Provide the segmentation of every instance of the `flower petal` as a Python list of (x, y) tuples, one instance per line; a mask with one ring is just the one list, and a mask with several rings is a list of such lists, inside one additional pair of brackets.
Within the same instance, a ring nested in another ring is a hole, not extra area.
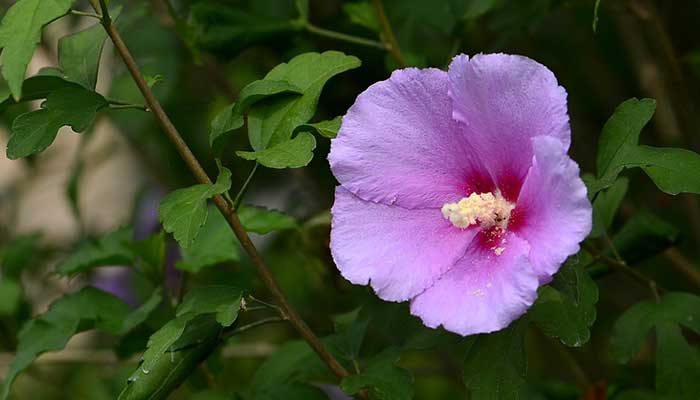
[(529, 259), (541, 282), (548, 282), (568, 256), (578, 253), (580, 243), (590, 232), (592, 225), (592, 207), (587, 197), (587, 190), (579, 175), (579, 167), (567, 154), (567, 148), (559, 141), (549, 136), (539, 136), (532, 140), (534, 151), (533, 164), (526, 178), (516, 206), (517, 225), (513, 228), (520, 237), (527, 238), (530, 245)]
[(411, 313), (421, 318), (426, 326), (434, 328), (442, 325), (445, 329), (465, 336), (475, 334), (493, 332), (504, 328), (524, 313), (534, 301), (537, 295), (538, 281), (527, 259), (529, 247), (527, 242), (510, 233), (506, 237), (505, 249), (499, 256), (476, 240), (472, 243), (463, 258), (431, 287), (411, 301)]
[(449, 68), (449, 91), (453, 104), (453, 117), (466, 125), (468, 140), (498, 183), (506, 198), (515, 199), (532, 160), (531, 138), (540, 135), (548, 135), (559, 139), (567, 149), (571, 141), (565, 89), (559, 85), (551, 70), (533, 60), (523, 56), (500, 54), (479, 54), (470, 59), (465, 55), (455, 56)]
[(456, 228), (444, 219), (440, 211), (432, 209), (413, 210), (363, 201), (339, 185), (336, 190), (336, 199), (332, 211), (331, 250), (335, 262), (343, 276), (353, 283), (366, 285), (369, 281), (379, 297), (391, 301), (403, 301), (413, 297), (431, 285), (463, 255), (468, 245), (477, 233), (477, 229), (463, 230)]
[[(451, 102), (448, 96), (448, 74), (442, 70), (409, 68), (395, 71), (389, 79), (372, 85), (360, 95), (344, 117), (337, 138), (332, 141), (329, 159), (333, 173), (341, 184), (361, 199), (391, 205), (396, 204), (405, 208), (439, 208), (445, 203), (459, 200), (472, 190), (489, 191), (493, 186), (487, 172), (476, 158), (476, 153), (469, 148), (459, 125), (451, 116)], [(484, 188), (468, 188), (468, 184), (475, 186), (483, 183)]]

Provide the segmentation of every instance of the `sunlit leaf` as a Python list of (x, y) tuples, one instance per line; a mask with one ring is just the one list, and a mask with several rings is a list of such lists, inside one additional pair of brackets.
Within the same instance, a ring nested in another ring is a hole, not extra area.
[(313, 135), (307, 132), (301, 132), (294, 138), (277, 144), (266, 149), (252, 152), (244, 151), (237, 151), (236, 154), (240, 157), (249, 160), (253, 160), (266, 167), (279, 169), (288, 168), (299, 168), (308, 165), (313, 157), (313, 151), (316, 146), (316, 141)]
[(264, 79), (286, 81), (302, 90), (302, 96), (277, 98), (252, 107), (249, 113), (248, 123), (250, 144), (254, 150), (259, 151), (288, 141), (296, 127), (309, 121), (315, 113), (317, 104), (323, 87), (329, 79), (338, 74), (360, 66), (360, 62), (358, 58), (335, 51), (328, 51), (323, 53), (306, 53), (295, 57), (287, 63), (280, 64), (270, 71)]

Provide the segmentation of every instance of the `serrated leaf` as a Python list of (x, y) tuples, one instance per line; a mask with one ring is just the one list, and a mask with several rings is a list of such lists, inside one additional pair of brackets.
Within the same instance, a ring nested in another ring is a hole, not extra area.
[(350, 19), (351, 22), (375, 32), (380, 32), (380, 27), (379, 22), (376, 16), (376, 13), (372, 5), (367, 1), (356, 1), (358, 2), (347, 3), (343, 5), (343, 10)]
[[(58, 44), (59, 60), (64, 78), (69, 81), (77, 83), (90, 90), (94, 90), (96, 86), (98, 73), (99, 64), (104, 44), (107, 37), (106, 31), (100, 23), (98, 23), (88, 28), (60, 39)], [(110, 16), (114, 19), (118, 16), (119, 10), (110, 12)]]
[(2, 75), (6, 80), (15, 99), (20, 99), (22, 95), (22, 84), (27, 67), (31, 59), (37, 44), (40, 40), (43, 26), (64, 15), (68, 12), (73, 0), (19, 0), (12, 5), (4, 16), (0, 25), (0, 48), (3, 56)]
[(397, 348), (388, 348), (368, 362), (366, 367), (360, 374), (348, 376), (341, 381), (341, 387), (346, 394), (354, 394), (365, 388), (369, 390), (372, 395), (381, 400), (410, 400), (414, 397), (413, 379), (410, 373), (404, 369), (398, 368), (395, 364), (401, 355)]
[(227, 222), (221, 214), (210, 206), (209, 215), (201, 231), (190, 247), (182, 250), (182, 260), (176, 264), (177, 268), (186, 271), (195, 273), (207, 267), (226, 262), (239, 260), (238, 243)]
[(340, 128), (342, 122), (342, 118), (343, 117), (339, 116), (331, 120), (321, 121), (316, 123), (306, 124), (299, 126), (295, 131), (311, 131), (315, 132), (320, 135), (327, 138), (332, 139), (336, 137)]
[(615, 176), (622, 170), (623, 162), (627, 157), (628, 146), (636, 146), (642, 129), (649, 121), (655, 112), (656, 102), (652, 99), (640, 99), (632, 98), (619, 105), (604, 126), (598, 144), (598, 151), (596, 163), (597, 175), (600, 178)]
[(471, 398), (477, 400), (504, 400), (520, 398), (520, 392), (525, 380), (527, 365), (523, 342), (525, 329), (527, 325), (526, 321), (520, 320), (511, 324), (508, 328), (494, 333), (479, 335), (468, 351), (464, 363), (464, 381), (471, 394)]
[(247, 231), (262, 234), (266, 234), (275, 231), (291, 229), (295, 229), (298, 225), (296, 220), (292, 217), (282, 212), (261, 207), (248, 205), (241, 205), (238, 211), (238, 215), (241, 222)]
[(237, 151), (236, 154), (240, 157), (249, 160), (254, 160), (266, 167), (279, 169), (288, 168), (299, 168), (308, 165), (313, 157), (313, 151), (316, 146), (316, 141), (313, 135), (307, 132), (301, 132), (294, 138), (277, 144), (266, 149), (252, 152), (244, 151)]
[(142, 357), (142, 362), (138, 370), (132, 375), (132, 379), (141, 370), (144, 374), (148, 375), (166, 354), (166, 353), (180, 337), (183, 333), (187, 323), (195, 317), (197, 313), (189, 313), (180, 315), (169, 321), (151, 336), (148, 341), (147, 348)]
[(629, 181), (627, 178), (619, 177), (612, 186), (598, 193), (597, 197), (593, 203), (593, 228), (589, 236), (595, 238), (604, 235), (612, 224), (613, 220), (622, 201), (627, 192)]
[(101, 95), (78, 86), (67, 86), (48, 94), (42, 109), (23, 114), (16, 118), (12, 125), (12, 134), (8, 143), (7, 152), (7, 158), (16, 159), (38, 153), (46, 149), (54, 140), (60, 128), (67, 125), (71, 127), (75, 132), (83, 132), (92, 124), (96, 116), (97, 111), (107, 106), (107, 102)]
[(40, 354), (63, 349), (71, 337), (80, 332), (95, 328), (102, 331), (113, 334), (122, 334), (143, 321), (147, 316), (145, 311), (154, 309), (150, 300), (145, 310), (142, 308), (133, 312), (138, 315), (134, 317), (129, 306), (117, 298), (107, 293), (94, 288), (88, 287), (76, 293), (63, 297), (52, 304), (48, 311), (41, 316), (28, 322), (19, 333), (18, 346), (15, 357), (6, 376), (0, 395), (0, 400), (6, 400), (12, 385), (17, 375), (29, 366)]
[(95, 242), (90, 242), (82, 245), (71, 255), (66, 259), (60, 262), (56, 268), (56, 272), (60, 275), (67, 276), (73, 276), (79, 273), (83, 273), (97, 267), (103, 266), (124, 265), (132, 265), (134, 258), (134, 254), (129, 247), (133, 234), (131, 228), (121, 228), (108, 234), (101, 239)]
[(200, 184), (186, 188), (176, 190), (167, 195), (161, 202), (159, 210), (159, 218), (166, 232), (172, 233), (182, 248), (188, 248), (196, 238), (201, 228), (205, 224), (208, 212), (206, 200), (229, 190), (231, 185), (231, 173), (226, 167), (220, 167), (219, 176), (215, 184)]
[(229, 286), (207, 286), (193, 289), (188, 292), (177, 310), (177, 316), (180, 316), (191, 313), (198, 314), (215, 314), (217, 321), (224, 327), (230, 326), (237, 318), (241, 306), (242, 292), (240, 289)]
[(628, 363), (638, 352), (652, 328), (656, 328), (657, 345), (656, 389), (658, 393), (674, 399), (687, 400), (695, 399), (700, 389), (700, 354), (687, 343), (681, 332), (680, 325), (685, 327), (696, 333), (700, 333), (700, 297), (687, 293), (667, 293), (658, 304), (653, 300), (643, 301), (633, 306), (622, 315), (614, 325), (610, 341), (610, 351), (613, 358), (621, 363)]
[(528, 314), (533, 322), (548, 336), (559, 339), (567, 346), (579, 347), (586, 343), (590, 337), (589, 330), (596, 318), (596, 310), (595, 305), (598, 300), (598, 289), (596, 284), (582, 268), (593, 259), (586, 253), (580, 253), (569, 258), (556, 275), (551, 285), (544, 286), (540, 289), (537, 300)]
[(259, 151), (272, 147), (289, 140), (296, 127), (309, 121), (315, 113), (319, 97), (326, 82), (335, 75), (360, 66), (360, 60), (353, 56), (349, 56), (336, 51), (329, 51), (322, 53), (306, 53), (295, 57), (287, 63), (280, 64), (266, 75), (265, 80), (279, 80), (286, 81), (300, 88), (303, 93), (300, 97), (271, 99), (263, 104), (259, 104), (251, 108), (248, 119), (249, 136), (250, 144), (254, 150)]

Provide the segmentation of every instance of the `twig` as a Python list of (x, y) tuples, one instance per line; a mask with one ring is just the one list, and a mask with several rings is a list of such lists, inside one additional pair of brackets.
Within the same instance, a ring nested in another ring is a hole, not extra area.
[(252, 179), (259, 165), (257, 162), (256, 162), (250, 173), (233, 201), (233, 206), (232, 204), (233, 209), (237, 211), (240, 205)]
[(659, 292), (665, 292), (666, 290), (658, 285), (655, 280), (649, 277), (635, 269), (630, 267), (624, 262), (600, 253), (597, 249), (588, 243), (582, 243), (582, 247), (593, 255), (593, 256), (613, 269), (623, 273), (637, 281), (643, 285), (649, 287), (652, 293), (657, 300), (659, 299)]
[[(223, 215), (244, 249), (257, 269), (264, 283), (272, 294), (292, 325), (326, 364), (333, 373), (341, 379), (350, 375), (347, 371), (328, 351), (324, 345), (303, 320), (289, 302), (281, 290), (239, 219), (237, 214), (223, 196), (218, 195), (213, 198), (214, 203)], [(114, 44), (115, 49), (123, 60), (157, 121), (166, 135), (171, 141), (191, 172), (200, 183), (211, 184), (212, 182), (165, 112), (146, 82), (137, 64), (118, 31), (111, 22), (104, 0), (100, 0), (101, 9), (103, 17), (102, 24)]]
[(342, 33), (329, 30), (318, 27), (308, 22), (305, 25), (305, 29), (309, 32), (321, 36), (326, 37), (351, 43), (358, 44), (390, 51), (390, 47), (383, 43), (373, 40)]
[(71, 15), (84, 17), (88, 17), (95, 18), (99, 20), (103, 19), (102, 18), (101, 15), (93, 13), (82, 12), (77, 10), (72, 10), (71, 8), (70, 13)]
[(388, 19), (384, 10), (381, 0), (372, 0), (373, 6), (383, 33), (382, 36), (382, 40), (390, 53), (399, 65), (402, 68), (406, 67), (406, 63)]
[(226, 333), (223, 338), (225, 340), (233, 336), (241, 333), (255, 328), (261, 326), (271, 323), (285, 321), (285, 319), (281, 317), (267, 317), (269, 318), (264, 318), (246, 325), (237, 328)]

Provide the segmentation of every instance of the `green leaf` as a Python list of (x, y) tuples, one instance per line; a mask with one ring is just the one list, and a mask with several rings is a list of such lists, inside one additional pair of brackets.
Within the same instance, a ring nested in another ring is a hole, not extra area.
[(78, 292), (64, 297), (53, 303), (47, 312), (36, 319), (29, 321), (22, 329), (19, 334), (19, 342), (15, 357), (6, 376), (0, 396), (0, 400), (6, 400), (12, 384), (19, 373), (25, 369), (40, 355), (46, 352), (60, 350), (64, 348), (70, 338), (77, 333), (91, 329), (96, 329), (116, 335), (123, 334), (143, 321), (153, 308), (151, 300), (143, 307), (132, 314), (129, 306), (117, 298), (107, 293), (94, 288), (87, 287)]
[(656, 389), (659, 393), (674, 399), (685, 400), (695, 399), (700, 391), (700, 354), (687, 343), (681, 332), (680, 325), (696, 333), (700, 333), (700, 297), (686, 293), (669, 293), (664, 295), (659, 303), (650, 300), (638, 303), (623, 314), (614, 325), (610, 342), (610, 351), (613, 358), (621, 363), (627, 363), (637, 354), (652, 328), (656, 327), (657, 343)]
[(241, 305), (242, 297), (242, 293), (240, 289), (229, 286), (207, 286), (193, 289), (189, 291), (178, 308), (177, 313), (177, 317), (188, 313), (203, 314), (211, 313), (216, 314), (216, 320), (224, 327), (230, 327), (237, 318)]
[(409, 372), (395, 366), (400, 356), (400, 351), (396, 348), (388, 348), (378, 355), (369, 361), (367, 366), (360, 374), (348, 376), (341, 381), (341, 387), (346, 394), (355, 394), (366, 387), (374, 397), (381, 400), (410, 400), (414, 397), (413, 379)]
[(12, 5), (4, 16), (0, 25), (0, 49), (3, 57), (2, 74), (6, 80), (15, 99), (20, 99), (22, 95), (22, 84), (27, 67), (31, 59), (37, 44), (40, 40), (43, 26), (64, 15), (68, 12), (73, 0), (19, 0)]
[(197, 2), (190, 8), (193, 21), (198, 30), (196, 39), (198, 47), (214, 52), (218, 52), (233, 56), (249, 46), (279, 38), (285, 38), (304, 29), (303, 21), (275, 18), (253, 14), (240, 10), (240, 7), (230, 6), (209, 2)]
[(238, 215), (242, 224), (247, 231), (262, 234), (266, 234), (275, 231), (291, 229), (295, 229), (298, 225), (296, 220), (292, 217), (282, 212), (274, 210), (270, 210), (263, 207), (245, 205), (241, 205), (238, 211)]
[(225, 108), (218, 114), (214, 118), (211, 123), (209, 138), (210, 146), (214, 146), (216, 142), (235, 130), (241, 128), (244, 124), (244, 117), (238, 114), (234, 114), (233, 111), (236, 103), (234, 103)]
[(351, 312), (334, 317), (335, 334), (326, 338), (325, 342), (333, 353), (349, 361), (355, 360), (358, 358), (360, 351), (370, 319), (366, 317), (359, 317), (360, 308)]
[(589, 236), (595, 238), (604, 235), (612, 224), (613, 220), (622, 201), (627, 192), (629, 181), (627, 178), (619, 177), (612, 186), (600, 192), (593, 203), (593, 228)]
[(303, 21), (308, 19), (309, 9), (309, 0), (295, 0), (295, 5), (300, 17)]
[(599, 10), (601, 2), (601, 0), (596, 0), (593, 9), (592, 29), (594, 33), (597, 32), (597, 27), (599, 19)]
[(159, 357), (147, 370), (142, 364), (129, 378), (126, 386), (120, 394), (117, 400), (166, 400), (174, 390), (182, 384), (204, 360), (208, 358), (220, 343), (219, 336), (221, 329), (219, 325), (213, 326), (209, 325), (209, 330), (200, 332), (199, 340), (194, 344), (169, 352), (165, 357)]
[(90, 242), (82, 245), (70, 256), (58, 264), (56, 271), (59, 275), (68, 276), (74, 276), (100, 266), (123, 265), (131, 265), (134, 260), (134, 254), (129, 247), (133, 234), (131, 228), (121, 228), (110, 233), (96, 242)]
[(526, 321), (520, 320), (511, 324), (508, 328), (494, 333), (479, 335), (468, 351), (464, 363), (464, 378), (466, 386), (470, 391), (473, 400), (497, 400), (518, 399), (520, 391), (525, 381), (527, 365), (524, 347), (524, 332), (527, 325)]
[(182, 260), (176, 264), (177, 268), (186, 271), (195, 273), (204, 268), (226, 262), (239, 260), (238, 243), (227, 222), (221, 214), (210, 205), (209, 215), (200, 233), (189, 248), (182, 249)]
[(596, 312), (595, 305), (598, 300), (598, 289), (595, 283), (582, 267), (593, 259), (586, 253), (580, 253), (577, 255), (570, 257), (555, 276), (551, 285), (544, 286), (540, 289), (537, 301), (528, 314), (533, 322), (548, 336), (559, 339), (567, 346), (580, 347), (590, 339), (590, 329), (596, 318)]
[(154, 285), (161, 285), (163, 278), (166, 253), (166, 243), (165, 236), (161, 231), (148, 237), (140, 241), (131, 243), (129, 247), (137, 258), (137, 265), (147, 277), (151, 280)]
[(614, 244), (620, 254), (628, 263), (633, 264), (642, 261), (663, 251), (678, 241), (680, 233), (678, 229), (646, 210), (642, 209), (635, 213), (615, 235), (613, 241)]
[[(107, 37), (106, 31), (99, 22), (91, 27), (60, 39), (58, 45), (59, 59), (64, 78), (69, 81), (77, 83), (90, 90), (94, 90), (96, 86), (98, 73), (99, 64), (104, 44)], [(111, 15), (113, 19), (117, 16), (113, 11)]]
[(189, 247), (193, 242), (206, 221), (208, 212), (206, 200), (229, 190), (231, 185), (231, 172), (226, 168), (220, 166), (220, 174), (215, 184), (200, 184), (186, 188), (173, 191), (162, 200), (159, 210), (159, 218), (166, 232), (172, 233), (183, 249)]
[(21, 300), (22, 292), (22, 288), (18, 281), (2, 276), (0, 279), (0, 316), (5, 317), (13, 315), (18, 310)]
[(254, 104), (264, 99), (274, 96), (284, 94), (303, 94), (302, 89), (284, 80), (276, 80), (264, 79), (251, 82), (242, 89), (233, 109), (233, 115), (242, 115)]
[(380, 32), (380, 26), (377, 18), (376, 13), (372, 5), (367, 1), (359, 1), (357, 2), (347, 3), (343, 5), (343, 10), (348, 16), (351, 22), (368, 29), (373, 32)]
[(160, 363), (162, 358), (169, 356), (165, 353), (174, 351), (173, 347), (183, 334), (188, 324), (197, 317), (208, 314), (214, 314), (216, 320), (221, 327), (227, 327), (233, 324), (237, 318), (241, 305), (242, 293), (240, 289), (228, 286), (208, 286), (194, 289), (188, 292), (183, 301), (178, 307), (175, 318), (169, 321), (151, 336), (148, 341), (147, 348), (142, 357), (142, 362), (139, 369), (132, 375), (132, 379), (139, 375), (141, 371), (147, 375)]
[(287, 63), (280, 64), (268, 73), (264, 79), (286, 81), (302, 90), (303, 95), (296, 97), (284, 97), (271, 99), (263, 104), (256, 104), (249, 112), (248, 123), (250, 144), (254, 150), (260, 151), (288, 141), (296, 127), (309, 121), (314, 114), (323, 87), (329, 79), (340, 73), (360, 66), (360, 60), (353, 56), (349, 56), (336, 51), (329, 51), (322, 53), (305, 53), (295, 57)]
[(301, 89), (285, 81), (279, 80), (257, 80), (244, 87), (241, 91), (238, 100), (234, 103), (227, 107), (215, 117), (211, 124), (210, 137), (210, 145), (214, 145), (217, 140), (221, 139), (228, 134), (244, 125), (244, 113), (254, 104), (266, 98), (282, 94), (301, 94)]
[(681, 193), (691, 193), (700, 194), (700, 155), (688, 150), (676, 148), (661, 148), (641, 145), (630, 150), (629, 158), (625, 163), (626, 168), (634, 166), (641, 167), (661, 191), (674, 195)]
[(332, 139), (336, 137), (340, 128), (342, 122), (342, 118), (343, 117), (339, 116), (331, 120), (321, 121), (316, 123), (306, 124), (299, 126), (295, 131), (313, 131), (322, 136), (327, 138)]
[(604, 126), (598, 144), (598, 151), (596, 163), (598, 177), (603, 178), (617, 175), (622, 169), (630, 146), (636, 146), (642, 129), (649, 121), (653, 115), (656, 107), (656, 102), (652, 99), (640, 99), (632, 98), (619, 105)]
[(18, 279), (23, 271), (32, 267), (35, 262), (40, 255), (39, 243), (41, 238), (40, 234), (36, 233), (27, 235), (20, 236), (11, 241), (0, 248), (0, 266), (4, 277), (12, 277)]
[(92, 124), (96, 116), (97, 111), (107, 106), (106, 100), (99, 94), (77, 86), (68, 86), (49, 93), (42, 109), (23, 114), (16, 118), (12, 125), (12, 134), (8, 143), (7, 152), (7, 158), (16, 159), (38, 153), (46, 149), (54, 140), (60, 128), (69, 125), (76, 132), (83, 132)]
[(495, 7), (498, 3), (498, 0), (473, 0), (469, 1), (457, 0), (453, 0), (451, 3), (452, 8), (457, 15), (461, 18), (467, 20), (475, 19), (485, 14)]
[(23, 102), (46, 98), (50, 93), (66, 87), (80, 87), (74, 83), (67, 81), (60, 76), (44, 75), (38, 75), (27, 78), (22, 84), (22, 97), (18, 100), (16, 100), (10, 95), (0, 103), (0, 113), (8, 107)]
[(688, 293), (672, 292), (662, 296), (661, 302), (657, 304), (654, 300), (649, 300), (638, 303), (626, 311), (615, 323), (610, 340), (610, 351), (613, 359), (621, 363), (627, 363), (634, 357), (642, 346), (652, 327), (661, 323), (671, 322), (682, 325), (696, 333), (700, 333), (700, 297)]
[(696, 399), (700, 390), (700, 353), (686, 341), (680, 328), (676, 323), (664, 322), (656, 325), (657, 341), (656, 364), (656, 391), (674, 399)]
[(313, 151), (316, 146), (316, 141), (313, 135), (307, 132), (301, 132), (294, 138), (277, 144), (266, 149), (252, 152), (242, 151), (237, 151), (236, 154), (240, 157), (249, 160), (254, 160), (266, 167), (279, 169), (288, 168), (299, 168), (308, 165), (313, 157)]

